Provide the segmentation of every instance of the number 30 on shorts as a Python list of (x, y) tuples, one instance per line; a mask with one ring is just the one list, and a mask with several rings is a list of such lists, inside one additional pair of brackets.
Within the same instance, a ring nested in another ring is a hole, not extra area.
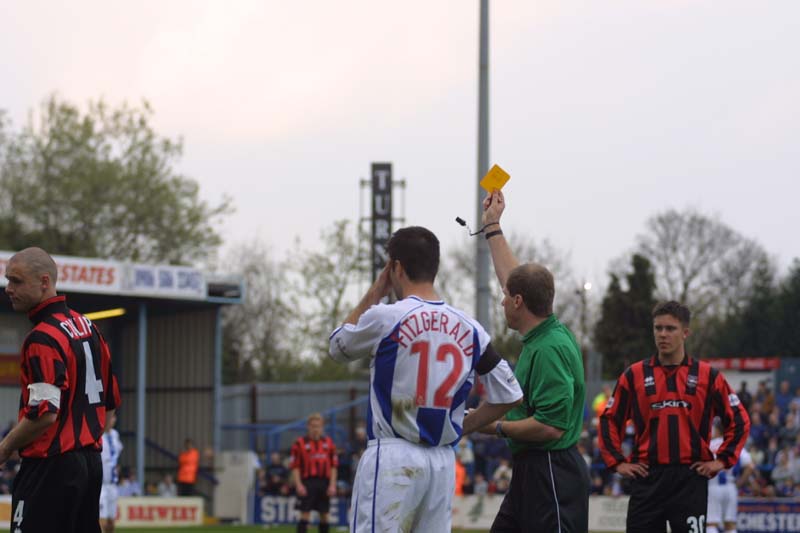
[(689, 527), (689, 533), (705, 533), (705, 515), (700, 515), (699, 517), (691, 516), (686, 519), (686, 522)]

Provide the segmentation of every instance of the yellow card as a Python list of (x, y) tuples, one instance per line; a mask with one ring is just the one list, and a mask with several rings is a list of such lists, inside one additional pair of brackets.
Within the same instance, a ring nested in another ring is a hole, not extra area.
[(480, 182), (480, 186), (486, 190), (490, 194), (495, 190), (500, 190), (506, 183), (510, 179), (510, 175), (500, 167), (498, 165), (494, 165), (487, 173)]

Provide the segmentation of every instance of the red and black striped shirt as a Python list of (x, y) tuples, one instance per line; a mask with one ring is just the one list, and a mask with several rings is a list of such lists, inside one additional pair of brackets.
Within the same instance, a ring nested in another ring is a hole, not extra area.
[[(19, 418), (37, 419), (46, 413), (57, 413), (57, 419), (40, 437), (19, 451), (22, 457), (47, 457), (88, 446), (99, 448), (105, 425), (106, 411), (116, 409), (120, 402), (119, 388), (112, 369), (110, 353), (106, 343), (97, 328), (89, 319), (67, 307), (64, 295), (45, 300), (31, 311), (28, 316), (35, 325), (23, 343), (21, 358), (21, 392)], [(29, 386), (35, 384), (46, 384), (60, 389), (60, 400), (56, 403), (31, 397)]]
[[(716, 456), (729, 468), (734, 466), (749, 434), (750, 422), (747, 412), (721, 373), (705, 362), (686, 356), (679, 366), (662, 366), (656, 356), (631, 365), (619, 378), (613, 395), (600, 418), (599, 444), (605, 464), (611, 469), (623, 462), (654, 464), (691, 464), (695, 462), (713, 460), (714, 456), (709, 448), (711, 424), (715, 415), (721, 418), (725, 438)], [(621, 444), (625, 434), (627, 420), (634, 422), (634, 446), (629, 460), (623, 455)]]
[(314, 440), (304, 435), (296, 440), (291, 449), (292, 460), (291, 465), (291, 469), (298, 469), (301, 479), (314, 478), (321, 478), (330, 479), (331, 475), (331, 470), (338, 467), (338, 459), (335, 446), (331, 438), (327, 436), (322, 436), (319, 440)]

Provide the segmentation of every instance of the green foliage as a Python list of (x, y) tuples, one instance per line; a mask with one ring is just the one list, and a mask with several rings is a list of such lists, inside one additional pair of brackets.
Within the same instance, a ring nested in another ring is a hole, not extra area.
[(111, 257), (136, 261), (187, 264), (209, 257), (221, 243), (214, 222), (232, 210), (226, 198), (213, 207), (201, 200), (197, 183), (177, 173), (174, 168), (182, 153), (182, 141), (159, 136), (151, 126), (153, 111), (145, 101), (141, 107), (120, 106), (114, 110), (101, 101), (90, 103), (85, 113), (74, 105), (52, 96), (40, 106), (37, 123), (33, 120), (19, 132), (11, 132), (0, 124), (0, 185), (4, 192), (0, 200), (0, 248), (14, 250), (37, 244), (52, 253), (94, 257)]
[(285, 333), (292, 323), (292, 311), (286, 302), (287, 281), (284, 266), (273, 260), (268, 250), (262, 245), (256, 242), (234, 248), (226, 259), (227, 264), (234, 265), (238, 274), (242, 275), (246, 288), (245, 301), (240, 305), (228, 306), (223, 309), (223, 382), (227, 384), (260, 381), (287, 381), (295, 379), (300, 364), (293, 356), (292, 351), (285, 338)]
[[(297, 359), (303, 362), (297, 378), (307, 381), (346, 379), (362, 373), (369, 361), (347, 365), (332, 361), (328, 355), (328, 341), (330, 333), (341, 324), (348, 313), (354, 308), (360, 284), (366, 284), (369, 273), (369, 260), (359, 245), (347, 220), (339, 220), (330, 228), (321, 232), (322, 251), (301, 250), (300, 242), (286, 264), (292, 274), (287, 302), (298, 314), (289, 327), (287, 332)], [(361, 235), (362, 240), (368, 237)]]
[(795, 259), (789, 274), (782, 284), (776, 302), (775, 316), (779, 319), (776, 335), (778, 342), (775, 351), (777, 355), (797, 357), (800, 353), (800, 329), (797, 325), (800, 321), (800, 259)]
[(619, 278), (616, 274), (612, 274), (608, 289), (602, 303), (601, 315), (595, 327), (595, 342), (597, 349), (604, 355), (604, 378), (609, 379), (616, 378), (628, 365), (637, 360), (645, 358), (654, 352), (651, 312), (657, 301), (654, 296), (656, 285), (650, 261), (642, 255), (634, 254), (631, 260), (632, 271), (626, 275), (627, 289), (622, 288)]
[(800, 260), (796, 260), (786, 278), (780, 283), (776, 283), (774, 269), (768, 261), (763, 261), (758, 265), (753, 285), (741, 308), (732, 308), (728, 315), (720, 317), (711, 340), (708, 355), (718, 357), (754, 357), (777, 356), (796, 357), (800, 352), (800, 334), (797, 325), (800, 314)]

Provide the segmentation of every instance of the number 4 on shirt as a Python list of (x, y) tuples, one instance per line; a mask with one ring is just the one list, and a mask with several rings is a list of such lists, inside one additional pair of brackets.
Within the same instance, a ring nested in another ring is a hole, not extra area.
[(89, 342), (82, 342), (86, 360), (85, 393), (89, 400), (89, 405), (99, 404), (101, 401), (100, 396), (100, 392), (103, 392), (103, 386), (102, 379), (98, 379), (96, 375), (93, 356)]
[[(453, 368), (444, 380), (435, 391), (433, 406), (440, 408), (451, 408), (453, 391), (463, 368), (463, 359), (461, 350), (455, 344), (444, 344), (439, 346), (436, 355), (436, 361), (445, 362), (451, 355), (453, 360)], [(412, 344), (411, 349), (412, 356), (416, 354), (420, 356), (417, 378), (417, 388), (415, 400), (417, 406), (426, 406), (430, 371), (429, 355), (430, 351), (430, 343), (426, 341), (420, 341)]]

